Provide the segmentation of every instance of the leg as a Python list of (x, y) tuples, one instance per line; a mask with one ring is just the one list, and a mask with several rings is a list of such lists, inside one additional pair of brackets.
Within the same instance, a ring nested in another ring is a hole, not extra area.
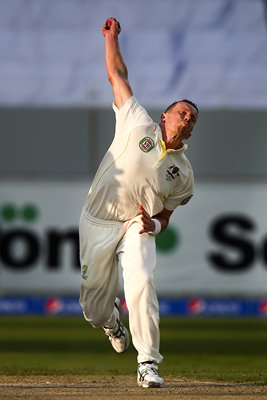
[(114, 303), (118, 290), (118, 271), (116, 257), (116, 247), (121, 237), (121, 228), (120, 224), (106, 225), (106, 226), (94, 224), (90, 221), (82, 213), (80, 223), (80, 257), (82, 269), (82, 274), (80, 296), (80, 303), (83, 309), (85, 319), (95, 327), (99, 327), (106, 324), (111, 326), (115, 321)]
[(149, 360), (158, 363), (162, 361), (162, 357), (159, 351), (159, 343), (160, 339), (159, 330), (159, 307), (155, 289), (154, 276), (156, 265), (156, 261), (155, 238), (148, 234), (139, 234), (140, 227), (137, 223), (133, 223), (128, 229), (118, 248), (119, 261), (123, 270), (124, 288), (126, 301), (129, 312), (129, 324), (132, 336), (133, 343), (138, 353), (138, 364)]

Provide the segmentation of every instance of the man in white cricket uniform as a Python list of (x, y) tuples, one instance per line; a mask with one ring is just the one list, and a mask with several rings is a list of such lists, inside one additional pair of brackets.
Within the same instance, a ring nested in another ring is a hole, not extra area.
[(143, 387), (161, 387), (164, 383), (158, 372), (158, 364), (163, 360), (159, 350), (159, 310), (154, 281), (156, 262), (155, 235), (166, 229), (172, 212), (176, 207), (187, 203), (193, 194), (193, 174), (191, 166), (185, 155), (186, 146), (182, 141), (190, 137), (198, 116), (198, 110), (195, 104), (188, 100), (181, 100), (170, 105), (161, 116), (161, 125), (155, 123), (133, 95), (128, 79), (127, 69), (120, 53), (118, 39), (121, 24), (113, 18), (109, 18), (102, 29), (105, 40), (107, 74), (113, 88), (114, 98), (113, 108), (116, 116), (116, 127), (114, 139), (95, 176), (83, 209), (80, 222), (80, 253), (82, 272), (80, 300), (85, 319), (95, 327), (102, 327), (115, 350), (120, 353), (126, 351), (129, 345), (129, 335), (121, 320), (118, 299), (119, 282), (118, 265), (122, 268), (126, 303), (129, 313), (129, 323), (133, 344), (137, 350), (138, 372), (137, 376), (138, 384)]

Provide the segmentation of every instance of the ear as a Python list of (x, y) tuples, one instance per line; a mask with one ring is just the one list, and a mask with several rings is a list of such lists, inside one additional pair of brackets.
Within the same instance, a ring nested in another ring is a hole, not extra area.
[(166, 117), (166, 113), (162, 113), (160, 118), (161, 120), (161, 122), (165, 122)]

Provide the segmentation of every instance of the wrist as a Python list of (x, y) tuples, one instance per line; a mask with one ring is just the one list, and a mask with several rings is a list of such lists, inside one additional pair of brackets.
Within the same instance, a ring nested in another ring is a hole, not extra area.
[(159, 220), (155, 218), (152, 218), (152, 222), (153, 221), (155, 226), (154, 231), (148, 232), (152, 235), (156, 235), (155, 236), (159, 234), (161, 232), (161, 228), (162, 228), (161, 224)]

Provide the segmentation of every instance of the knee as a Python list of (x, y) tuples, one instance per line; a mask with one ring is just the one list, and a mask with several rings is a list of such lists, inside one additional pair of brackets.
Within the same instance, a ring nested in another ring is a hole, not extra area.
[(104, 317), (100, 315), (97, 316), (93, 314), (90, 310), (83, 309), (83, 315), (86, 321), (90, 323), (94, 328), (99, 328), (103, 326), (107, 320), (109, 318)]
[(100, 328), (104, 323), (103, 319), (99, 318), (97, 318), (87, 311), (83, 310), (83, 315), (85, 320), (91, 324), (93, 328)]
[(83, 315), (86, 321), (90, 323), (94, 328), (98, 328), (103, 326), (108, 320), (109, 319), (112, 312), (109, 307), (105, 306), (98, 301), (91, 300), (90, 302), (87, 297), (86, 299), (82, 297), (80, 299), (80, 304), (82, 308), (83, 312)]
[(82, 308), (85, 320), (89, 322), (92, 326), (98, 328), (104, 325), (109, 319), (113, 313), (115, 297), (116, 297), (116, 290), (107, 290), (106, 286), (96, 287), (87, 283), (82, 282), (80, 290), (80, 304)]
[(132, 283), (125, 286), (125, 293), (129, 303), (134, 306), (136, 304), (142, 299), (148, 299), (155, 296), (155, 282), (153, 277), (148, 274), (144, 273), (138, 277), (138, 281), (136, 281), (133, 285), (133, 281)]
[(154, 275), (145, 269), (144, 269), (137, 275), (138, 279), (138, 283), (137, 281), (135, 285), (138, 291), (142, 291), (146, 289), (147, 288), (154, 287), (154, 281), (155, 283)]

